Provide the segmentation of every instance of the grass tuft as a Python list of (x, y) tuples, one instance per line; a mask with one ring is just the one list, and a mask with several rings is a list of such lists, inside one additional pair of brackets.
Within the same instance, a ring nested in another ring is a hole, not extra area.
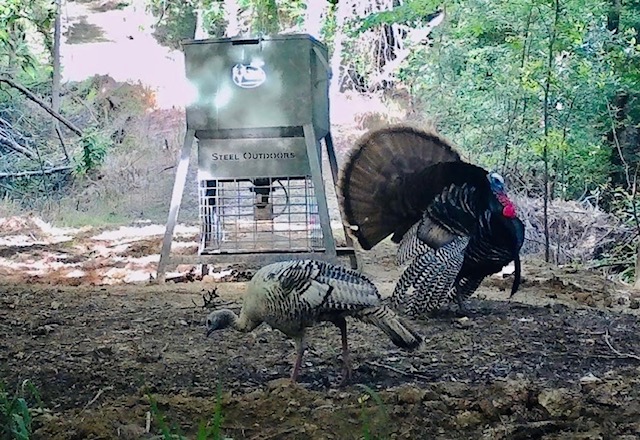
[[(198, 426), (198, 430), (196, 436), (196, 440), (225, 440), (226, 438), (222, 433), (222, 424), (224, 419), (222, 408), (222, 388), (220, 383), (218, 383), (216, 397), (216, 402), (213, 413), (210, 419), (206, 421), (201, 421)], [(159, 429), (163, 440), (186, 440), (187, 438), (181, 431), (180, 427), (175, 424), (170, 426), (161, 410), (159, 408), (156, 400), (149, 393), (148, 395), (152, 414)]]
[(27, 396), (34, 398), (38, 405), (42, 406), (39, 394), (35, 386), (30, 381), (25, 380), (17, 391), (11, 396), (6, 390), (4, 384), (0, 383), (0, 438), (8, 440), (30, 440), (32, 433), (32, 426), (33, 418), (27, 400)]

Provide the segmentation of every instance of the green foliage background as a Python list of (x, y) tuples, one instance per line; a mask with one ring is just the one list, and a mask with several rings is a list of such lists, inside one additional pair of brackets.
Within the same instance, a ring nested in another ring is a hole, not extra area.
[[(640, 166), (640, 0), (456, 0), (444, 3), (428, 0), (392, 1), (393, 7), (380, 11), (382, 2), (360, 0), (315, 2), (324, 5), (322, 37), (332, 51), (339, 35), (343, 51), (341, 68), (333, 76), (351, 75), (353, 81), (345, 86), (393, 96), (393, 90), (408, 90), (413, 112), (455, 141), (472, 161), (505, 174), (512, 190), (535, 198), (544, 195), (545, 156), (549, 174), (548, 192), (552, 199), (578, 200), (597, 193), (600, 205), (639, 228), (635, 184)], [(51, 92), (50, 52), (55, 4), (53, 0), (6, 0), (0, 3), (0, 74), (19, 80), (39, 96), (48, 97)], [(147, 8), (157, 17), (156, 36), (162, 43), (179, 49), (181, 39), (193, 38), (198, 15), (211, 37), (224, 36), (227, 24), (224, 2), (217, 0), (147, 0)], [(237, 0), (239, 23), (244, 34), (261, 35), (279, 32), (304, 32), (306, 9), (310, 2), (302, 0)], [(87, 134), (71, 146), (75, 180), (92, 177), (111, 154), (109, 139), (113, 136), (101, 118), (83, 119), (78, 101), (62, 109), (68, 115), (75, 114)], [(0, 116), (31, 137), (42, 155), (60, 160), (56, 139), (51, 137), (51, 121), (33, 114), (22, 97), (0, 86)], [(442, 13), (445, 19), (422, 41), (405, 45), (409, 55), (395, 68), (393, 78), (377, 88), (369, 86), (385, 49), (388, 63), (396, 54), (389, 36), (389, 29), (401, 29), (400, 36), (425, 26)], [(27, 41), (28, 34), (40, 37), (42, 53), (37, 53)], [(86, 103), (97, 99), (90, 83), (81, 98)], [(24, 193), (44, 190), (27, 182), (20, 184)], [(348, 13), (342, 26), (337, 18), (341, 5)]]

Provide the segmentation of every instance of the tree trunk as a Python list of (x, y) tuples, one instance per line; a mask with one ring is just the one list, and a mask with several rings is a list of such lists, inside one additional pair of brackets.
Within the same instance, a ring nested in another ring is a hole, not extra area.
[(60, 43), (61, 21), (61, 0), (55, 0), (56, 14), (54, 24), (54, 36), (52, 54), (52, 66), (53, 70), (52, 75), (52, 108), (55, 112), (59, 112), (60, 108), (60, 96), (61, 76), (60, 53)]
[(256, 36), (277, 34), (280, 29), (280, 25), (277, 5), (275, 0), (255, 0), (254, 2), (252, 32)]
[(635, 279), (634, 288), (639, 289), (640, 289), (640, 245), (638, 245), (636, 252), (635, 275)]
[(617, 33), (619, 29), (620, 18), (622, 7), (621, 0), (611, 0), (610, 8), (609, 9), (607, 19), (607, 26), (608, 30), (614, 33)]
[(330, 97), (336, 97), (340, 91), (340, 88), (342, 73), (340, 68), (342, 64), (342, 60), (343, 44), (345, 39), (344, 28), (345, 19), (349, 14), (352, 5), (350, 0), (339, 1), (336, 7), (336, 28), (334, 38), (334, 49), (331, 58), (332, 77), (330, 87)]
[(204, 12), (202, 7), (197, 7), (194, 12), (196, 16), (196, 24), (194, 38), (197, 39), (207, 39), (209, 36), (204, 23)]
[(326, 15), (328, 4), (327, 0), (307, 0), (306, 4), (305, 23), (304, 27), (306, 32), (315, 38), (320, 39), (323, 23), (323, 19)]
[(548, 153), (549, 145), (549, 124), (550, 88), (552, 80), (552, 72), (554, 57), (554, 49), (557, 33), (557, 29), (560, 13), (560, 0), (555, 0), (555, 13), (553, 26), (549, 38), (546, 79), (544, 85), (543, 113), (544, 127), (544, 140), (543, 151), (544, 173), (544, 198), (543, 213), (545, 244), (545, 261), (550, 262), (550, 244), (548, 214), (549, 194), (549, 157)]
[[(52, 51), (52, 97), (51, 102), (53, 111), (59, 114), (60, 112), (61, 100), (61, 68), (60, 55), (61, 33), (61, 6), (62, 0), (55, 0), (56, 10), (56, 14), (54, 22), (54, 37)], [(54, 128), (60, 141), (62, 151), (65, 157), (66, 163), (71, 162), (66, 148), (59, 121), (57, 119), (54, 123)]]
[(225, 0), (224, 5), (225, 17), (227, 22), (227, 26), (225, 32), (225, 37), (230, 37), (235, 36), (240, 34), (239, 15), (239, 6), (237, 0)]

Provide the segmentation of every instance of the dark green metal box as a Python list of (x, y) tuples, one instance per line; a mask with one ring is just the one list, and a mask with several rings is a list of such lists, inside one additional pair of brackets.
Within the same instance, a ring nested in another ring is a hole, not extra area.
[(183, 43), (187, 78), (195, 91), (195, 100), (187, 106), (187, 127), (195, 130), (198, 138), (210, 138), (215, 139), (244, 137), (235, 130), (248, 131), (255, 129), (283, 127), (300, 127), (306, 124), (313, 123), (317, 140), (324, 137), (329, 129), (329, 106), (328, 93), (330, 72), (326, 46), (305, 33), (257, 38), (234, 38), (195, 40)]

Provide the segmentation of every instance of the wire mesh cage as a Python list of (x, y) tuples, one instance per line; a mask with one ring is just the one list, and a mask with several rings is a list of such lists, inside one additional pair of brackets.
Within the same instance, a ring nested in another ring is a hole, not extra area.
[(200, 254), (231, 253), (254, 253), (279, 251), (296, 252), (313, 252), (325, 250), (319, 213), (311, 176), (297, 177), (214, 180), (200, 180), (200, 201), (201, 233)]

